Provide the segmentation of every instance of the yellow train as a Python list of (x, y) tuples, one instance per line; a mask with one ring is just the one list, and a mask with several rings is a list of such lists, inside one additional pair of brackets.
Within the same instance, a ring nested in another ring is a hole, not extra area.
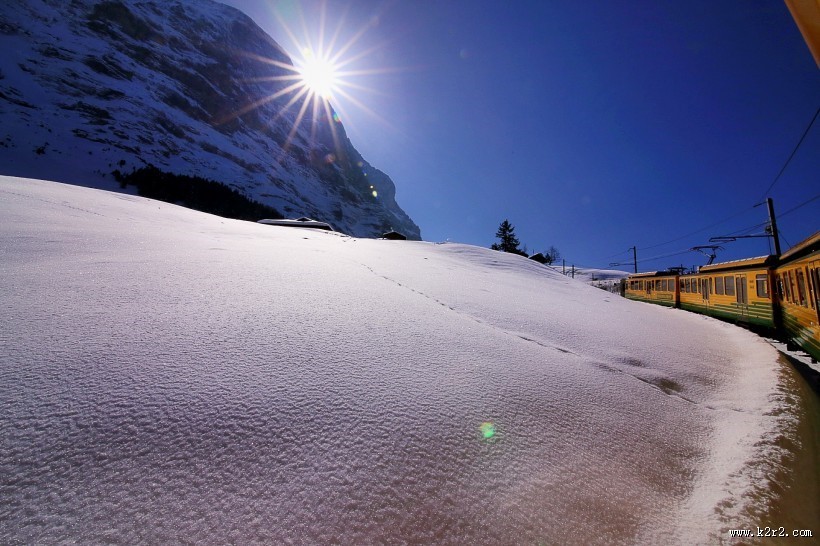
[(781, 256), (780, 262), (774, 271), (777, 301), (779, 302), (780, 320), (789, 341), (801, 347), (815, 359), (820, 361), (820, 231), (813, 236), (797, 245)]
[(701, 267), (697, 273), (681, 275), (671, 270), (630, 275), (625, 281), (624, 294), (626, 298), (683, 309), (712, 316), (758, 329), (767, 330), (806, 351), (814, 360), (820, 360), (820, 231), (778, 257), (768, 256), (740, 260)]

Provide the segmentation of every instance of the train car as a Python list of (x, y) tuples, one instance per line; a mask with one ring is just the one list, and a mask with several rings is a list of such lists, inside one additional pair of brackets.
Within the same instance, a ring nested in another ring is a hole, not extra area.
[(816, 360), (820, 360), (820, 231), (783, 254), (775, 271), (775, 284), (780, 302), (783, 332), (787, 340), (803, 349)]
[(716, 264), (701, 267), (697, 274), (681, 276), (680, 281), (681, 288), (680, 308), (708, 315), (718, 318), (767, 330), (775, 329), (775, 308), (770, 288), (773, 284), (773, 267), (776, 261), (774, 256), (759, 257)]
[(629, 299), (648, 302), (673, 307), (677, 305), (679, 289), (678, 291), (677, 275), (669, 271), (657, 271), (631, 275), (626, 279), (624, 296)]

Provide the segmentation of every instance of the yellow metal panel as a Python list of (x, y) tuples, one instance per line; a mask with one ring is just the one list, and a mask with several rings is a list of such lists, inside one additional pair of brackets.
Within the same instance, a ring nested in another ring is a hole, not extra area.
[(819, 68), (820, 66), (820, 0), (784, 0), (804, 38)]

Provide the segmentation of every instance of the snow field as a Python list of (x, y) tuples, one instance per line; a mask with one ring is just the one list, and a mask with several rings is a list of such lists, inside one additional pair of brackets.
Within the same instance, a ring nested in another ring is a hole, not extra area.
[[(776, 351), (748, 332), (696, 315), (625, 300), (522, 258), (465, 245), (356, 239), (333, 233), (268, 226), (219, 218), (142, 198), (41, 181), (0, 176), (0, 269), (5, 289), (0, 302), (8, 318), (0, 327), (0, 464), (2, 507), (0, 538), (5, 542), (122, 542), (435, 543), (698, 543), (745, 524), (755, 480), (771, 471), (759, 439), (777, 430), (776, 414), (790, 411), (777, 395)], [(496, 434), (484, 438), (482, 423), (492, 422)]]

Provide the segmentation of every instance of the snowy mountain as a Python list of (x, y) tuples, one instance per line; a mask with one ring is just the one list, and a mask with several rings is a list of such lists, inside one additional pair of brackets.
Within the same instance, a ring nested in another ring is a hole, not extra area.
[(273, 226), (222, 218), (145, 198), (49, 182), (0, 176), (0, 309), (0, 543), (295, 544), (733, 544), (727, 530), (767, 525), (818, 531), (817, 399), (773, 348), (748, 331), (697, 314), (626, 300), (519, 256), (467, 245), (351, 238), (334, 232)]
[(0, 173), (43, 178), (115, 190), (112, 171), (127, 172), (151, 164), (164, 171), (210, 179), (229, 185), (251, 198), (276, 208), (287, 217), (308, 216), (332, 223), (337, 229), (356, 236), (378, 236), (392, 228), (418, 240), (421, 231), (395, 202), (395, 186), (389, 177), (365, 161), (348, 140), (342, 123), (334, 113), (307, 108), (307, 117), (293, 130), (302, 102), (298, 101), (286, 108), (294, 92), (271, 98), (290, 83), (269, 79), (289, 72), (264, 60), (292, 64), (279, 45), (239, 10), (208, 0), (143, 1), (133, 0), (5, 0), (0, 6)]

